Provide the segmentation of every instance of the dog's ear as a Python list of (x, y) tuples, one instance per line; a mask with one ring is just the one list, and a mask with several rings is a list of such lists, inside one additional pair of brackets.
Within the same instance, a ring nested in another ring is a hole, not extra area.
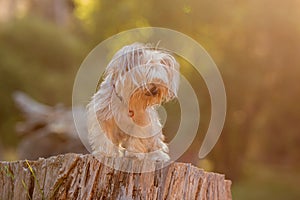
[(130, 53), (129, 51), (125, 56), (125, 61), (124, 66), (127, 72), (132, 69), (136, 67), (136, 66), (140, 66), (144, 64), (143, 61), (144, 56), (145, 52), (144, 47), (137, 47), (132, 49)]
[(139, 66), (143, 64), (143, 62), (142, 58), (144, 57), (145, 51), (145, 45), (140, 43), (134, 43), (134, 44), (126, 46), (119, 50), (115, 56), (115, 58), (114, 59), (118, 62), (116, 62), (118, 66), (117, 66), (121, 73), (125, 73), (137, 66)]
[(175, 58), (171, 55), (167, 53), (163, 53), (163, 55), (160, 62), (162, 64), (175, 70), (178, 70), (179, 69), (179, 65)]
[(142, 59), (142, 55), (144, 52), (145, 47), (144, 44), (139, 43), (135, 43), (130, 45), (125, 46), (118, 51), (116, 53), (108, 65), (106, 70), (106, 74), (112, 74), (114, 75), (113, 79), (118, 79), (119, 75), (123, 75), (130, 70), (135, 66), (142, 63), (141, 57)]
[(166, 97), (166, 99), (167, 101), (177, 97), (177, 93), (179, 85), (179, 64), (176, 60), (171, 54), (167, 53), (162, 53), (164, 54), (160, 62), (163, 65), (167, 68), (168, 80), (169, 81), (168, 88), (168, 94)]

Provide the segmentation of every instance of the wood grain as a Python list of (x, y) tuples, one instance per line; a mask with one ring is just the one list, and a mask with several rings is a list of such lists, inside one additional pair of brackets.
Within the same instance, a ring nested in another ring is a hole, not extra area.
[[(35, 161), (0, 162), (0, 200), (13, 199), (84, 199), (110, 199), (114, 200), (141, 199), (151, 200), (170, 199), (190, 200), (194, 199), (213, 200), (228, 200), (232, 199), (230, 189), (231, 181), (225, 179), (224, 175), (210, 172), (206, 172), (188, 163), (173, 163), (163, 168), (161, 163), (146, 163), (141, 161), (118, 158), (96, 158), (91, 155), (69, 154), (65, 154)], [(127, 169), (127, 172), (116, 170), (103, 164), (109, 162)], [(156, 170), (144, 173), (135, 173), (129, 171), (135, 171), (146, 166)]]

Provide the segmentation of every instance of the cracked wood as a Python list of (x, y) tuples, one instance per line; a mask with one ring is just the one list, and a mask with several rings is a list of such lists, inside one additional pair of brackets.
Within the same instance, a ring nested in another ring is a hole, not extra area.
[[(206, 172), (188, 163), (174, 163), (166, 167), (145, 173), (134, 173), (130, 172), (131, 168), (148, 167), (156, 169), (159, 164), (151, 163), (143, 163), (143, 161), (129, 160), (123, 160), (120, 158), (100, 158), (100, 160), (91, 155), (65, 154), (35, 161), (0, 162), (0, 199), (86, 199), (145, 199), (149, 200), (172, 199), (184, 199), (189, 200), (193, 199), (214, 200), (231, 200), (231, 190), (230, 192), (231, 181), (225, 179), (224, 175), (210, 172)], [(119, 171), (102, 164), (106, 162), (113, 162), (124, 167), (127, 167), (126, 172)]]

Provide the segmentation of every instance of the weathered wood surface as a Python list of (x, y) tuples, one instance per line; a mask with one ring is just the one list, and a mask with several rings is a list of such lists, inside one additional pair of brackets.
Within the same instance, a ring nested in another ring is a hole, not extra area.
[(104, 160), (107, 162), (113, 162), (119, 165), (124, 165), (128, 170), (132, 167), (136, 168), (143, 167), (153, 167), (157, 168), (159, 164), (150, 163), (145, 163), (141, 161), (124, 161), (120, 159), (115, 159), (103, 158), (102, 163), (92, 155), (67, 154), (34, 161), (0, 162), (0, 200), (13, 199), (96, 199), (110, 199), (114, 200), (119, 199), (171, 199), (190, 200), (194, 199), (217, 200), (227, 200), (231, 199), (231, 194), (230, 190), (231, 182), (224, 179), (224, 175), (204, 171), (187, 163), (174, 163), (166, 167), (152, 172), (140, 173), (122, 172), (106, 166), (102, 164)]

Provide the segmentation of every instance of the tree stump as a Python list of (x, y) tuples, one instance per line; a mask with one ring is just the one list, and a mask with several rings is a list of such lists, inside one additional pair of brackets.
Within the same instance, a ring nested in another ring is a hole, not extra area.
[[(158, 167), (159, 163), (145, 163), (145, 161), (131, 160), (125, 160), (121, 158), (96, 158), (92, 155), (69, 154), (65, 154), (35, 161), (0, 162), (0, 200), (13, 199), (84, 199), (110, 199), (114, 200), (118, 199), (122, 200), (133, 199), (149, 199), (153, 200), (160, 199), (183, 199), (190, 200), (194, 199), (217, 200), (227, 200), (232, 199), (230, 189), (231, 181), (225, 180), (224, 175), (204, 171), (187, 163), (173, 163), (165, 167)], [(144, 167), (146, 166), (157, 170), (144, 173), (135, 173), (129, 172), (135, 168)], [(127, 168), (127, 172), (119, 171), (102, 163), (110, 162)]]

